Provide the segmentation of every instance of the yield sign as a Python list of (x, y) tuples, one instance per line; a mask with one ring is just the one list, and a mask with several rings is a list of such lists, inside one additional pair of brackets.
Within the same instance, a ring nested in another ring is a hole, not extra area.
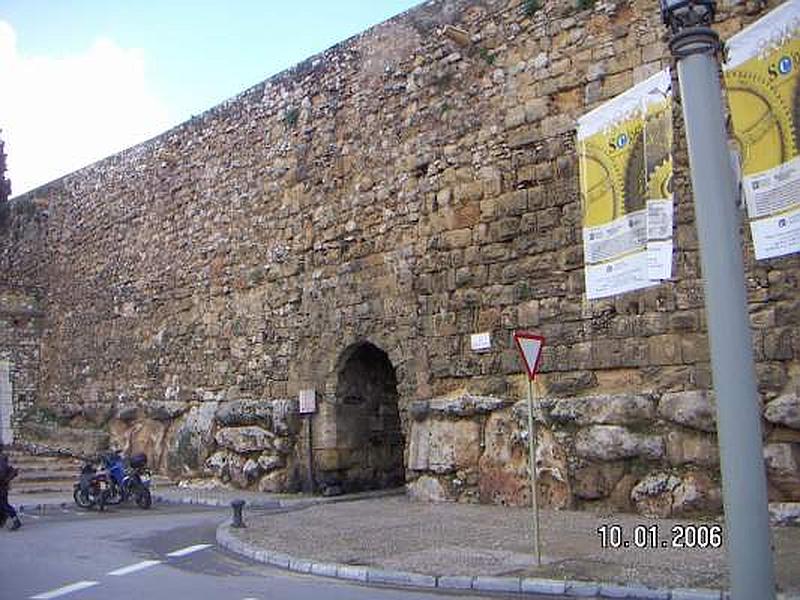
[(518, 331), (514, 333), (514, 339), (523, 361), (530, 380), (534, 380), (541, 356), (541, 351), (545, 341), (544, 337), (528, 332)]

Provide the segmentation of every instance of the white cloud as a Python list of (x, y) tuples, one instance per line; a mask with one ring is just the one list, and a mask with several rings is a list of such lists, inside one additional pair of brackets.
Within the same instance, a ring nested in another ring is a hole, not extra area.
[(167, 129), (170, 123), (168, 110), (147, 81), (144, 51), (121, 48), (112, 40), (99, 37), (85, 53), (60, 56), (25, 56), (18, 52), (14, 29), (7, 23), (0, 20), (0, 127), (8, 156), (8, 178), (12, 181), (13, 195), (20, 194), (109, 155), (147, 139)]

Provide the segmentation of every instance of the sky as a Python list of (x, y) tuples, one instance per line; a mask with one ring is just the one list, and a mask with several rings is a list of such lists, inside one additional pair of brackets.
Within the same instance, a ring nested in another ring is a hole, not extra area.
[(271, 0), (0, 0), (0, 135), (5, 141), (12, 198), (107, 156), (158, 135), (283, 70), (417, 4), (421, 0), (309, 0), (291, 2)]

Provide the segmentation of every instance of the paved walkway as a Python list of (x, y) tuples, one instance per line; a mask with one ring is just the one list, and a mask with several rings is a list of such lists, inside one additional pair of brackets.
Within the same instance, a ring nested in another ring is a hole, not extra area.
[[(707, 534), (720, 532), (724, 542), (724, 528), (720, 520), (652, 520), (635, 515), (604, 516), (588, 512), (541, 511), (542, 566), (535, 567), (530, 509), (481, 505), (413, 503), (395, 491), (329, 498), (298, 495), (271, 495), (227, 489), (193, 489), (157, 487), (153, 493), (157, 501), (226, 506), (235, 498), (244, 499), (248, 505), (244, 512), (245, 528), (235, 530), (227, 521), (218, 529), (218, 541), (227, 548), (261, 561), (294, 570), (366, 582), (487, 591), (554, 593), (588, 597), (633, 598), (657, 598), (677, 600), (719, 600), (729, 586), (724, 549), (671, 547), (677, 532), (683, 531), (687, 542), (714, 542)], [(782, 598), (800, 598), (800, 527), (773, 528), (777, 576)], [(598, 527), (621, 526), (622, 548), (603, 548)], [(55, 504), (72, 500), (63, 496), (24, 498), (29, 510), (37, 509), (33, 502)], [(657, 543), (657, 547), (633, 549), (636, 527), (648, 546)], [(652, 540), (656, 527), (659, 539)]]

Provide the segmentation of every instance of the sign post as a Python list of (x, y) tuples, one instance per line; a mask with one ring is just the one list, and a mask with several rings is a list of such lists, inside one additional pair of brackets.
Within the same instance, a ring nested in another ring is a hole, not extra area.
[(540, 536), (539, 517), (537, 491), (536, 447), (537, 436), (534, 429), (533, 406), (533, 381), (538, 368), (541, 355), (541, 351), (545, 341), (543, 337), (532, 333), (519, 331), (514, 333), (514, 340), (524, 363), (528, 377), (528, 420), (530, 477), (533, 516), (534, 550), (537, 566), (541, 566)]
[(313, 441), (312, 418), (316, 410), (316, 393), (314, 389), (304, 389), (299, 392), (299, 412), (306, 422), (307, 453), (306, 458), (306, 468), (307, 472), (306, 493), (314, 493), (313, 460)]

